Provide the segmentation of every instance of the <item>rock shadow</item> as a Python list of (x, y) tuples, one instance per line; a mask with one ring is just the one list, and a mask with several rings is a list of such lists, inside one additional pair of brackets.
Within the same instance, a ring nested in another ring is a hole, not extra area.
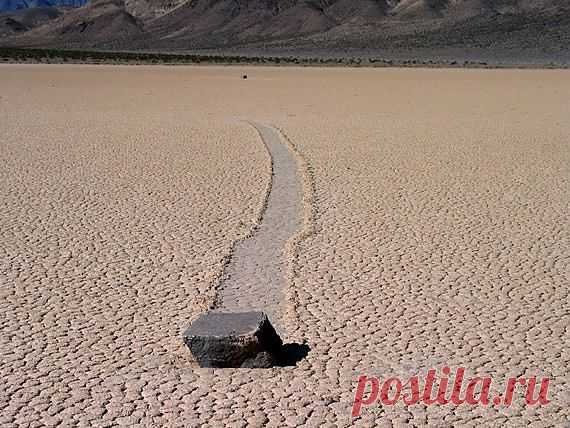
[(289, 343), (282, 346), (279, 352), (276, 356), (276, 367), (294, 367), (307, 356), (310, 351), (310, 347), (306, 344)]

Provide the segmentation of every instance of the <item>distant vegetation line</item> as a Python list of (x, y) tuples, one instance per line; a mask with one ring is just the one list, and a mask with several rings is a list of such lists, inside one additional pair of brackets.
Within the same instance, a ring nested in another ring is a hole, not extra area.
[(93, 64), (177, 64), (181, 65), (200, 64), (285, 65), (295, 65), (316, 66), (320, 65), (333, 66), (395, 67), (444, 67), (467, 68), (568, 68), (555, 64), (540, 66), (517, 66), (491, 65), (485, 62), (475, 61), (449, 61), (417, 60), (413, 59), (399, 60), (372, 58), (331, 58), (280, 56), (260, 56), (164, 53), (76, 50), (37, 48), (22, 48), (0, 47), (0, 61), (12, 63), (70, 63)]
[[(314, 63), (329, 64), (347, 62), (345, 59), (280, 57), (272, 56), (244, 56), (200, 54), (184, 54), (164, 53), (105, 51), (29, 48), (0, 48), (0, 59), (26, 62), (32, 60), (43, 62), (67, 62), (98, 63), (115, 62), (120, 63), (173, 64), (227, 63), (234, 64), (308, 64)], [(362, 61), (353, 58), (350, 63), (357, 64)]]

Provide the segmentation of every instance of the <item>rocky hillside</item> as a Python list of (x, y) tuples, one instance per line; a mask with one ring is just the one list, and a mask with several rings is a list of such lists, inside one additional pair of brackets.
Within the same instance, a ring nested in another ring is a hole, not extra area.
[(82, 6), (86, 4), (88, 0), (0, 0), (0, 12), (12, 11), (17, 10), (37, 8), (62, 7), (78, 7)]
[(39, 46), (84, 48), (174, 50), (223, 49), (290, 51), (298, 50), (329, 53), (364, 52), (382, 52), (424, 49), (502, 49), (508, 53), (518, 50), (559, 53), (568, 49), (570, 30), (570, 3), (566, 0), (187, 0), (93, 0), (85, 6), (69, 11), (37, 28), (24, 29), (1, 40), (0, 44), (7, 46)]

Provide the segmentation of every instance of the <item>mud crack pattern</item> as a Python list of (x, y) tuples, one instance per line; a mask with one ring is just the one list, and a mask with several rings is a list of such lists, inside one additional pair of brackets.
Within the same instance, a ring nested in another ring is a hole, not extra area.
[[(570, 418), (569, 337), (570, 159), (570, 81), (567, 71), (402, 70), (204, 67), (0, 66), (0, 378), (0, 423), (1, 427), (89, 426), (272, 427), (566, 427)], [(262, 370), (203, 370), (192, 366), (180, 335), (191, 319), (214, 305), (224, 266), (234, 246), (258, 226), (270, 177), (267, 153), (254, 129), (227, 117), (253, 118), (278, 128), (293, 141), (303, 190), (303, 224), (288, 245), (289, 270), (283, 321), (290, 342), (309, 344), (311, 352), (294, 368)], [(358, 374), (408, 377), (444, 364), (467, 367), (467, 376), (489, 375), (499, 384), (508, 376), (549, 376), (552, 380), (551, 405), (528, 408), (519, 395), (510, 406), (370, 406), (355, 421), (349, 417)]]

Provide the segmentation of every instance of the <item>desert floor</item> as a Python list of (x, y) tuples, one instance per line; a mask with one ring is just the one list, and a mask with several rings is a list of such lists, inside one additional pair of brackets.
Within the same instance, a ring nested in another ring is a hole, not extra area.
[[(521, 71), (128, 66), (2, 65), (0, 69), (0, 424), (4, 426), (348, 426), (565, 426), (570, 419), (570, 300), (569, 296), (570, 202), (570, 73), (565, 71)], [(282, 312), (280, 324), (287, 342), (306, 343), (311, 351), (297, 366), (266, 370), (196, 369), (182, 344), (181, 333), (189, 322), (220, 299), (223, 272), (231, 267), (233, 253), (262, 223), (272, 182), (272, 159), (257, 130), (244, 120), (272, 126), (295, 159), (300, 189), (288, 195), (296, 199), (294, 228), (284, 237), (285, 288), (276, 302)], [(512, 406), (424, 405), (369, 406), (357, 420), (350, 417), (358, 374), (407, 377), (445, 366), (466, 368), (469, 375), (491, 375), (500, 392), (507, 376), (550, 377), (549, 405), (528, 407), (517, 393)]]

